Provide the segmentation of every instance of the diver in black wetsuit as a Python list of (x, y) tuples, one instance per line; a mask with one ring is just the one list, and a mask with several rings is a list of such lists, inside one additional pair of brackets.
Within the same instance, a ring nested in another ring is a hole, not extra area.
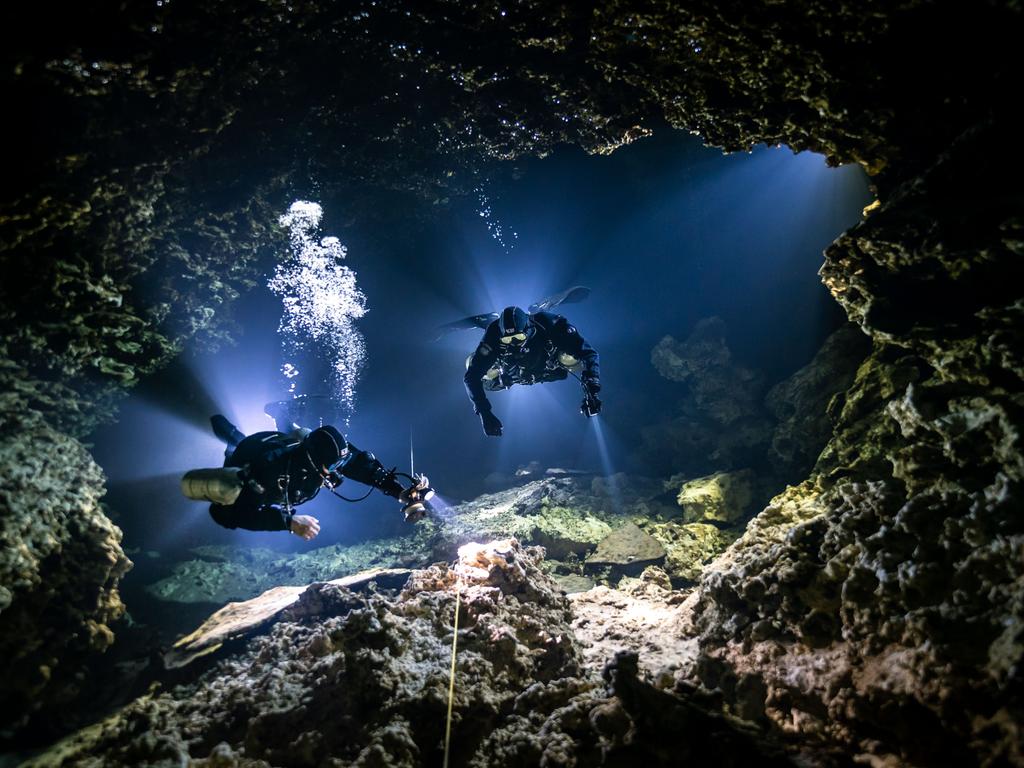
[(518, 307), (509, 306), (487, 328), (476, 350), (467, 361), (467, 370), (464, 380), (467, 392), (481, 420), (485, 435), (502, 436), (502, 423), (493, 413), (485, 392), (506, 389), (515, 384), (530, 384), (562, 380), (573, 374), (578, 374), (585, 390), (580, 412), (589, 417), (601, 412), (601, 402), (597, 395), (601, 388), (598, 353), (563, 316), (543, 311), (530, 314)]
[(229, 446), (223, 469), (203, 469), (190, 471), (182, 478), (182, 490), (188, 498), (211, 501), (210, 513), (215, 522), (225, 527), (264, 531), (287, 530), (307, 540), (314, 538), (319, 532), (319, 521), (311, 516), (295, 514), (294, 508), (314, 498), (321, 488), (336, 489), (346, 477), (366, 484), (403, 503), (406, 520), (422, 519), (426, 511), (424, 503), (433, 493), (425, 477), (417, 477), (409, 489), (398, 481), (394, 470), (387, 471), (372, 454), (354, 447), (334, 426), (324, 426), (312, 431), (298, 428), (289, 433), (267, 431), (245, 436), (222, 415), (211, 417), (214, 432)]

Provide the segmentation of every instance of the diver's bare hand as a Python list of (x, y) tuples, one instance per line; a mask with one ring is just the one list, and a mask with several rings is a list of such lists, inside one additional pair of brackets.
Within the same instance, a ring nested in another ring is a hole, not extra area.
[(306, 515), (295, 515), (292, 519), (290, 525), (290, 529), (292, 533), (308, 541), (316, 537), (320, 530), (319, 522), (316, 518)]

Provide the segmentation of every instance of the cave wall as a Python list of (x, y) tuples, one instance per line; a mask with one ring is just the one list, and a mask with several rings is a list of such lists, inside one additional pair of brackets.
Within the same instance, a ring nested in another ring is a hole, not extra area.
[[(8, 603), (0, 612), (0, 637), (31, 636), (39, 641), (33, 656), (0, 655), (5, 680), (17, 664), (38, 664), (50, 682), (25, 688), (42, 704), (46, 689), (73, 691), (74, 666), (43, 664), (84, 639), (116, 613), (116, 580), (125, 565), (114, 528), (81, 537), (78, 530), (102, 525), (94, 500), (103, 483), (93, 470), (63, 474), (43, 460), (53, 440), (88, 467), (81, 438), (112, 415), (123, 390), (190, 343), (218, 345), (231, 335), (230, 300), (249, 286), (283, 240), (271, 223), (289, 197), (316, 191), (352, 201), (353, 217), (424, 216), (518, 155), (543, 155), (562, 141), (603, 153), (644, 135), (646, 122), (660, 117), (730, 151), (765, 142), (822, 152), (832, 163), (859, 162), (872, 174), (882, 205), (828, 251), (822, 279), (876, 346), (847, 396), (832, 406), (836, 435), (808, 481), (770, 505), (758, 522), (773, 545), (744, 538), (730, 556), (736, 564), (706, 582), (701, 606), (706, 683), (765, 692), (765, 716), (817, 734), (824, 706), (842, 713), (843, 740), (863, 726), (894, 750), (901, 739), (858, 710), (884, 684), (824, 683), (812, 673), (801, 686), (778, 687), (779, 674), (745, 671), (734, 649), (769, 641), (796, 665), (832, 649), (862, 673), (886, 657), (878, 643), (907, 651), (905, 686), (894, 701), (950, 728), (950, 744), (1008, 732), (1016, 664), (1020, 613), (1019, 533), (1009, 511), (1020, 504), (1020, 278), (1020, 199), (993, 148), (1015, 146), (1006, 128), (1020, 20), (1018, 3), (980, 2), (967, 10), (933, 2), (606, 2), (592, 7), (565, 3), (432, 3), (176, 2), (126, 8), (114, 1), (53, 13), (42, 7), (4, 8), (1, 81), (18, 148), (0, 186), (0, 417), (7, 426), (29, 417), (49, 438), (33, 442), (15, 428), (4, 430), (5, 473), (36, 465), (52, 485), (45, 496), (12, 483), (3, 500), (5, 520), (42, 520), (63, 555), (57, 573), (80, 571), (78, 579), (31, 579), (34, 565), (16, 557), (28, 535), (23, 524), (3, 540), (5, 562), (19, 563)], [(103, 597), (59, 622), (31, 609), (59, 586), (74, 606), (76, 588)], [(763, 625), (768, 594), (778, 595), (777, 629)], [(932, 660), (950, 685), (919, 680)], [(53, 498), (65, 499), (66, 527), (47, 511)], [(108, 570), (88, 565), (110, 555)]]
[(860, 750), (916, 764), (1021, 763), (1020, 663), (1024, 646), (1024, 523), (1020, 518), (1022, 469), (1020, 304), (1021, 208), (1008, 184), (1021, 165), (1016, 158), (995, 158), (992, 149), (1008, 139), (999, 123), (985, 120), (969, 129), (919, 175), (896, 187), (868, 217), (827, 250), (822, 278), (849, 315), (873, 338), (874, 348), (847, 393), (830, 404), (835, 432), (808, 481), (775, 498), (703, 587), (698, 621), (702, 629), (702, 680), (733, 691), (737, 704), (786, 730), (838, 740)]
[(36, 414), (7, 418), (0, 426), (0, 568), (0, 605), (4, 630), (0, 637), (0, 655), (4, 660), (4, 673), (0, 680), (0, 732), (4, 737), (27, 724), (38, 711), (57, 712), (86, 692), (88, 665), (95, 653), (106, 650), (115, 638), (108, 625), (125, 611), (117, 591), (118, 582), (130, 565), (120, 546), (121, 532), (104, 514), (99, 501), (105, 491), (102, 471), (77, 441), (55, 430)]

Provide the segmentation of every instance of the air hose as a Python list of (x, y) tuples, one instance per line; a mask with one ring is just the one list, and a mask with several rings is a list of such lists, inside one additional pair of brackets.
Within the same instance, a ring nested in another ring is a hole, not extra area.
[(453, 708), (458, 630), (458, 624), (461, 592), (459, 575), (456, 570), (456, 601), (451, 659), (446, 725), (444, 749), (443, 768), (448, 768), (450, 741), (452, 713)]

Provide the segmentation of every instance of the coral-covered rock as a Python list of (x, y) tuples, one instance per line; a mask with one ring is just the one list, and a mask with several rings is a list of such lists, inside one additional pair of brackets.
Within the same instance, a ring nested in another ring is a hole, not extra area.
[(124, 612), (117, 590), (118, 581), (131, 565), (121, 548), (121, 531), (104, 515), (99, 502), (104, 492), (102, 472), (79, 442), (54, 430), (35, 414), (29, 413), (0, 421), (0, 611), (0, 721), (6, 735), (29, 722), (36, 713), (65, 705), (80, 695), (88, 680), (86, 664), (91, 654), (107, 649), (114, 639), (109, 625)]

